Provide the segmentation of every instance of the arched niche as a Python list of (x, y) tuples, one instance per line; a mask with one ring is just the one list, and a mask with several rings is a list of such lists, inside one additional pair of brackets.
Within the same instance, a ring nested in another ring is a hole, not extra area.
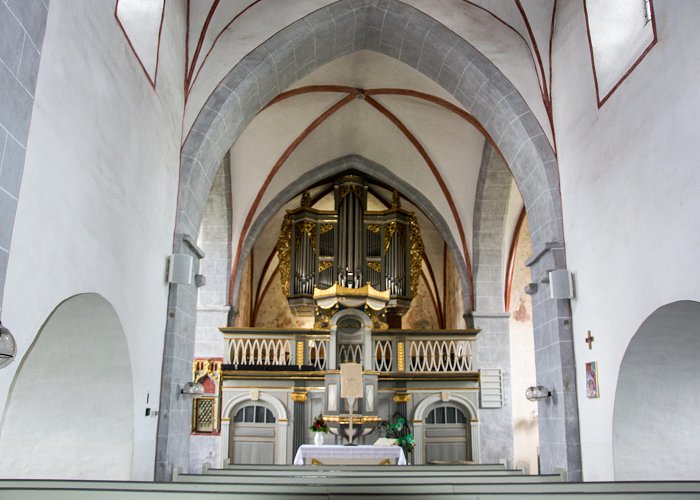
[(100, 295), (89, 293), (74, 296), (59, 304), (47, 319), (24, 357), (12, 383), (0, 432), (0, 477), (128, 480), (131, 476), (134, 432), (133, 384), (128, 348), (122, 325), (114, 308)]
[(470, 420), (470, 434), (472, 458), (474, 462), (479, 463), (479, 450), (480, 446), (479, 441), (479, 424), (477, 407), (472, 401), (459, 395), (448, 392), (446, 393), (436, 393), (429, 396), (424, 399), (416, 406), (412, 420), (413, 432), (416, 442), (414, 449), (414, 464), (425, 464), (425, 420), (430, 410), (436, 403), (445, 402), (450, 402), (461, 409)]
[(246, 393), (235, 396), (229, 401), (225, 403), (222, 412), (225, 417), (222, 422), (222, 444), (227, 447), (222, 456), (229, 457), (229, 449), (231, 424), (237, 410), (248, 404), (252, 404), (258, 401), (265, 403), (273, 412), (276, 420), (275, 425), (275, 441), (274, 464), (283, 464), (287, 463), (288, 413), (284, 404), (276, 397), (264, 392), (259, 392), (254, 400), (251, 393)]
[(616, 480), (696, 480), (700, 478), (700, 431), (700, 398), (698, 390), (700, 367), (697, 357), (700, 352), (700, 303), (693, 301), (678, 301), (660, 307), (644, 321), (628, 345), (621, 364), (615, 396), (613, 423), (613, 455)]

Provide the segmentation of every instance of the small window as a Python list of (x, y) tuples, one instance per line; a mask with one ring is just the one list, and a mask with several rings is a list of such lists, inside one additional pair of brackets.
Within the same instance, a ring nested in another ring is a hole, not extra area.
[(425, 420), (425, 424), (466, 424), (467, 422), (465, 415), (461, 410), (453, 406), (444, 405), (435, 408), (430, 412)]
[(263, 406), (259, 405), (248, 405), (238, 410), (233, 419), (234, 423), (275, 423), (276, 419), (271, 411)]
[(644, 10), (646, 23), (650, 22), (652, 19), (651, 0), (643, 0), (644, 2)]

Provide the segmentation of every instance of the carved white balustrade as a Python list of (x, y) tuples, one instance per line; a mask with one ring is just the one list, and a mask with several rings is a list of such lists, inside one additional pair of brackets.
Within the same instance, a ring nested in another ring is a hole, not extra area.
[(270, 366), (291, 365), (291, 352), (292, 346), (290, 338), (235, 338), (230, 340), (229, 351), (228, 350), (229, 358), (228, 363), (235, 365)]
[[(228, 346), (224, 363), (235, 368), (262, 370), (268, 367), (288, 367), (295, 370), (308, 370), (324, 372), (328, 370), (337, 369), (339, 364), (345, 362), (362, 362), (365, 355), (371, 356), (373, 370), (382, 374), (404, 375), (436, 373), (467, 374), (475, 371), (472, 362), (477, 331), (459, 330), (428, 331), (420, 330), (384, 330), (373, 333), (368, 353), (363, 352), (364, 344), (340, 344), (336, 346), (335, 366), (331, 366), (330, 361), (333, 357), (330, 351), (331, 342), (329, 332), (321, 330), (292, 330), (227, 328), (223, 329)], [(288, 368), (277, 368), (286, 372)]]
[(308, 339), (308, 345), (310, 364), (313, 365), (316, 370), (327, 370), (328, 348), (329, 341), (326, 339)]
[(393, 371), (393, 348), (392, 350), (393, 342), (389, 338), (388, 340), (376, 340), (373, 342), (374, 348), (374, 370), (381, 372), (389, 372)]
[(472, 370), (472, 343), (468, 340), (462, 340), (446, 339), (434, 340), (413, 340), (409, 342), (410, 363), (409, 368), (411, 372), (467, 372)]

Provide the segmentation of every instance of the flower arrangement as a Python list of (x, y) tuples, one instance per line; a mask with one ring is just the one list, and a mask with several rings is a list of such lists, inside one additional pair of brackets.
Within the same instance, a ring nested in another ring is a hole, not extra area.
[(312, 424), (309, 428), (312, 432), (317, 432), (328, 433), (329, 429), (323, 417), (319, 414), (314, 420)]
[(397, 417), (394, 422), (387, 425), (386, 428), (386, 437), (389, 438), (396, 439), (396, 443), (403, 448), (404, 452), (408, 453), (412, 451), (415, 445), (416, 441), (407, 424), (405, 419), (402, 417)]

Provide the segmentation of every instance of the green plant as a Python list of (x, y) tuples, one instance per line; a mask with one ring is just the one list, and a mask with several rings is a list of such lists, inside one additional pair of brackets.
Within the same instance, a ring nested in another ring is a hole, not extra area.
[(322, 415), (319, 414), (314, 420), (312, 424), (309, 428), (312, 432), (319, 432), (328, 433), (329, 429)]
[(415, 439), (408, 426), (405, 419), (402, 417), (396, 417), (393, 423), (389, 423), (386, 427), (386, 437), (389, 438), (396, 439), (397, 444), (402, 447), (405, 453), (412, 451), (415, 445)]

